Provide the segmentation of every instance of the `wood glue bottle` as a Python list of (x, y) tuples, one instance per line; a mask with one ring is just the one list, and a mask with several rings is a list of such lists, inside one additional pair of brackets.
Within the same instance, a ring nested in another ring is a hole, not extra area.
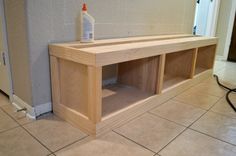
[(85, 3), (84, 2), (81, 14), (81, 40), (79, 41), (84, 42), (93, 42), (94, 40), (94, 27), (95, 21), (93, 17), (87, 13), (87, 7)]

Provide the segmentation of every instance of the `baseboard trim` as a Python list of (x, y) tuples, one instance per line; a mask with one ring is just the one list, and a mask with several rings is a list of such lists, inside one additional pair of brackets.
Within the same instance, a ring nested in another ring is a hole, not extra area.
[(22, 99), (15, 95), (13, 95), (13, 100), (12, 104), (18, 109), (26, 108), (28, 110), (25, 112), (27, 116), (28, 117), (32, 119), (35, 119), (42, 114), (52, 111), (52, 106), (51, 102), (43, 104), (38, 105), (34, 107), (31, 106), (24, 101)]
[(226, 61), (228, 59), (226, 58), (225, 57), (220, 55), (216, 55), (216, 60), (219, 61)]
[(53, 103), (50, 102), (46, 103), (38, 105), (35, 107), (34, 108), (36, 116), (36, 117), (42, 114), (47, 113), (52, 111), (52, 104)]

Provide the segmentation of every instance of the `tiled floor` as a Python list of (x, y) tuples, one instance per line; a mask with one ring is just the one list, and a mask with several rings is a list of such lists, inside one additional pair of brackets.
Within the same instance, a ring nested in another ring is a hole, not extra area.
[[(17, 113), (11, 105), (6, 97), (0, 94), (0, 156), (45, 156), (49, 155), (68, 156), (236, 156), (236, 114), (228, 105), (225, 99), (225, 91), (218, 86), (213, 78), (211, 78), (189, 89), (165, 103), (132, 120), (118, 128), (96, 139), (94, 139), (55, 116), (50, 114), (41, 117), (36, 121), (27, 119), (23, 113)], [(226, 84), (231, 87), (236, 87), (236, 63), (217, 61), (215, 67), (215, 71)], [(236, 104), (236, 94), (232, 94), (231, 98)]]

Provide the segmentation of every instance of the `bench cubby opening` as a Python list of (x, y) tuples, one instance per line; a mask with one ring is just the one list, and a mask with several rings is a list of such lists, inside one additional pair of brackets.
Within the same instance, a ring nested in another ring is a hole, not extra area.
[(105, 66), (103, 66), (102, 71), (102, 117), (104, 117), (121, 110), (138, 102), (156, 94), (157, 88), (157, 81), (159, 61), (159, 56), (154, 56), (156, 57), (152, 57), (135, 60), (116, 64)]
[(215, 55), (216, 49), (216, 45), (209, 45), (211, 46), (202, 47), (198, 48), (196, 64), (195, 75), (199, 74), (209, 69), (212, 69), (214, 64)]
[(195, 49), (191, 49), (189, 50), (181, 51), (173, 53), (170, 53), (166, 54), (165, 65), (164, 71), (163, 86), (163, 90), (167, 89), (180, 83), (183, 81), (188, 79), (191, 78), (191, 74), (193, 65), (194, 53)]

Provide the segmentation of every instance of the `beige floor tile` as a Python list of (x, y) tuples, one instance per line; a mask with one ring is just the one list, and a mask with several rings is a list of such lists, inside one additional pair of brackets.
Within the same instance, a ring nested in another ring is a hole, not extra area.
[(220, 98), (218, 97), (205, 94), (199, 94), (195, 92), (190, 91), (192, 90), (188, 90), (183, 93), (175, 97), (174, 100), (187, 104), (193, 105), (201, 108), (207, 110), (211, 108)]
[(187, 130), (183, 133), (172, 142), (165, 148), (159, 153), (159, 155), (164, 156), (235, 156), (236, 154), (236, 147), (234, 146), (220, 141), (197, 132), (191, 130)]
[(233, 68), (224, 68), (224, 69), (217, 72), (216, 73), (220, 75), (229, 76), (231, 75), (232, 76), (236, 75), (236, 73), (235, 69), (236, 67)]
[(82, 138), (86, 136), (86, 134), (85, 134), (78, 129), (73, 127), (64, 121), (58, 118), (53, 115), (49, 115), (47, 116), (42, 118), (36, 121), (29, 124), (23, 126), (29, 131), (29, 132), (39, 140), (47, 147), (52, 151), (55, 151)]
[(152, 156), (155, 154), (150, 151), (136, 144), (117, 134), (113, 132), (109, 133), (96, 139), (92, 139), (89, 137), (64, 149), (56, 153), (56, 155), (61, 156), (112, 156)]
[(6, 112), (18, 122), (19, 124), (23, 125), (34, 121), (35, 120), (29, 119), (30, 118), (26, 117), (26, 114), (22, 112), (16, 112), (16, 109), (13, 105), (9, 104), (10, 105), (6, 105), (2, 106), (2, 109)]
[(189, 91), (193, 92), (194, 93), (202, 94), (206, 95), (205, 94), (219, 97), (223, 97), (226, 93), (226, 90), (225, 90), (217, 84), (213, 84), (209, 83), (210, 84), (203, 83), (201, 83), (189, 89)]
[(10, 104), (9, 98), (1, 93), (0, 94), (0, 106), (2, 106)]
[(202, 81), (201, 83), (210, 84), (215, 84), (216, 85), (217, 84), (216, 80), (213, 76), (207, 79)]
[(28, 133), (21, 128), (16, 128), (3, 133), (0, 133), (0, 155), (3, 156), (45, 156), (49, 154), (49, 151), (45, 148), (28, 134)]
[(144, 146), (153, 151), (157, 152), (166, 145), (174, 138), (179, 134), (186, 128), (182, 126), (180, 126), (174, 123), (150, 114), (145, 114), (140, 117), (134, 120), (115, 130), (115, 131), (140, 144)]
[(169, 101), (164, 104), (158, 107), (151, 111), (151, 113), (155, 114), (162, 117), (180, 124), (185, 126), (189, 126), (191, 124), (196, 120), (203, 114), (207, 111), (204, 110), (190, 105), (185, 104), (175, 101)]
[(226, 69), (235, 69), (236, 67), (236, 63), (224, 61), (215, 61), (214, 68), (214, 70), (215, 72), (220, 71)]
[(226, 62), (220, 61), (215, 61), (214, 68), (215, 73), (216, 72), (221, 70), (225, 68)]
[(15, 127), (19, 126), (17, 123), (6, 114), (1, 110), (0, 111), (0, 132), (2, 132)]
[(204, 115), (204, 116), (191, 126), (191, 128), (196, 130), (214, 137), (225, 141), (230, 143), (236, 145), (236, 119), (231, 118), (217, 114), (218, 113), (209, 112), (208, 113)]
[[(224, 96), (219, 102), (218, 101), (211, 110), (211, 111), (225, 115), (236, 119), (236, 112), (234, 112), (234, 110), (230, 107), (225, 98)], [(230, 98), (233, 104), (235, 104), (235, 108), (236, 106), (236, 94), (231, 94), (229, 98)]]
[[(205, 80), (202, 82), (202, 83), (210, 85), (216, 85), (217, 86), (218, 85), (216, 79), (213, 77), (210, 78)], [(219, 78), (220, 83), (221, 83), (227, 86), (227, 87), (234, 88), (236, 87), (236, 84), (231, 83), (224, 80), (220, 77)]]
[(220, 77), (218, 78), (223, 79), (221, 80), (225, 81), (229, 83), (233, 83), (232, 84), (236, 85), (236, 81), (235, 76), (236, 78), (236, 71), (234, 67), (234, 69), (228, 68), (223, 69), (225, 70), (221, 70), (218, 72), (215, 73)]

